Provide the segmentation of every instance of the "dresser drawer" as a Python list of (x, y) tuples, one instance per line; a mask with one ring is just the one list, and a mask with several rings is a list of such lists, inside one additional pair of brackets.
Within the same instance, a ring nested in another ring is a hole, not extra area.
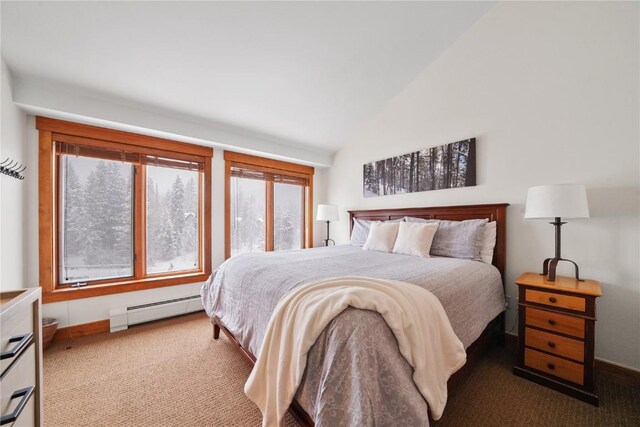
[(544, 310), (526, 307), (526, 325), (533, 326), (551, 331), (565, 334), (580, 338), (585, 338), (585, 321), (583, 318), (560, 314)]
[(559, 294), (551, 292), (542, 291), (527, 289), (525, 298), (527, 302), (531, 302), (557, 307), (569, 309), (582, 312), (585, 312), (586, 305), (585, 298), (582, 297)]
[(27, 394), (21, 397), (11, 398), (14, 392), (36, 386), (36, 373), (33, 367), (36, 362), (36, 349), (35, 344), (31, 344), (18, 358), (14, 364), (7, 371), (0, 382), (0, 415), (4, 417), (14, 412), (22, 400), (26, 400), (26, 404), (17, 419), (13, 424), (8, 424), (16, 427), (31, 426), (35, 425), (35, 394), (30, 396)]
[[(10, 318), (3, 317), (0, 329), (1, 333), (0, 344), (0, 352), (6, 352), (20, 347), (27, 339), (29, 334), (33, 334), (34, 330), (33, 317), (33, 306), (29, 304), (24, 306), (23, 311), (15, 312)], [(19, 353), (14, 356), (5, 358), (0, 360), (0, 374), (3, 374), (8, 367), (19, 357)], [(19, 339), (23, 336), (24, 340)]]
[(554, 356), (550, 355), (531, 349), (525, 349), (524, 361), (524, 365), (554, 376), (580, 385), (584, 385), (584, 366), (578, 363), (573, 362)]
[(582, 363), (584, 360), (584, 342), (574, 339), (564, 337), (550, 333), (530, 328), (526, 328), (525, 333), (525, 345), (531, 347), (566, 357)]

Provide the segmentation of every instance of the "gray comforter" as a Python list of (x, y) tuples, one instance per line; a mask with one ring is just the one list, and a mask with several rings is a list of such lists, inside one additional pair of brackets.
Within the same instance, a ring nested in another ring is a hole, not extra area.
[[(208, 315), (221, 320), (245, 348), (257, 356), (271, 315), (280, 299), (292, 289), (314, 280), (345, 276), (365, 276), (409, 282), (431, 291), (441, 302), (448, 316), (454, 331), (466, 348), (477, 338), (492, 319), (505, 309), (504, 294), (499, 273), (495, 267), (476, 261), (438, 257), (424, 258), (363, 250), (357, 247), (346, 245), (325, 248), (241, 255), (230, 259), (219, 267), (202, 289), (203, 304)], [(400, 353), (394, 335), (377, 312), (348, 308), (333, 320), (320, 336), (309, 353), (305, 375), (296, 395), (297, 400), (319, 426), (360, 425), (428, 425), (428, 406), (412, 381), (412, 369)]]

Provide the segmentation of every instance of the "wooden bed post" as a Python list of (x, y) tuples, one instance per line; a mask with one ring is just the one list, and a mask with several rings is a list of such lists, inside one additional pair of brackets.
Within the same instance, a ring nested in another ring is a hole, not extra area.
[(219, 339), (220, 331), (220, 327), (216, 322), (213, 326), (213, 337), (215, 340)]

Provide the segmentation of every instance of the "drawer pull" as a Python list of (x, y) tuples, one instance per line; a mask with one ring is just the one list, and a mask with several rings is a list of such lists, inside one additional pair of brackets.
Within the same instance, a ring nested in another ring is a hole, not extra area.
[(556, 346), (557, 345), (553, 342), (549, 341), (548, 344), (549, 347), (551, 348), (555, 348)]
[(549, 325), (554, 326), (556, 325), (556, 321), (552, 319), (549, 319), (548, 321)]
[(12, 358), (19, 354), (30, 342), (33, 336), (32, 332), (29, 333), (13, 337), (9, 339), (9, 343), (16, 342), (18, 343), (11, 349), (0, 353), (0, 361), (8, 358)]
[(549, 297), (549, 301), (552, 303), (556, 303), (557, 301), (558, 300), (554, 297)]
[(548, 363), (547, 366), (548, 369), (553, 370), (555, 369), (555, 365), (552, 363)]
[(4, 415), (0, 418), (0, 425), (2, 425), (15, 422), (21, 414), (25, 407), (28, 401), (33, 394), (35, 389), (35, 385), (12, 392), (10, 400), (18, 398), (22, 398), (12, 413)]

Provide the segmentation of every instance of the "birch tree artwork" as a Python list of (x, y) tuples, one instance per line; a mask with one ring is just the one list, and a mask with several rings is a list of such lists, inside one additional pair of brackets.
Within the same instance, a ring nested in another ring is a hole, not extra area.
[(427, 191), (472, 186), (476, 186), (476, 143), (475, 138), (429, 148), (403, 155), (365, 164), (363, 170), (363, 193), (366, 197)]

